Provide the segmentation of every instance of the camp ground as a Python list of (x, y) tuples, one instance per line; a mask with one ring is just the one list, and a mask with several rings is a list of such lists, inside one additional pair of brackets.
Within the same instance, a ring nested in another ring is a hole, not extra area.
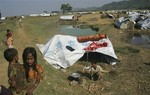
[[(80, 25), (99, 27), (99, 31), (93, 33), (97, 33), (89, 36), (93, 36), (99, 34), (106, 34), (107, 36), (106, 38), (100, 39), (95, 38), (94, 40), (85, 39), (88, 35), (78, 36), (64, 35), (60, 28), (66, 23), (58, 22), (61, 15), (56, 15), (47, 17), (37, 16), (33, 17), (29, 16), (26, 16), (23, 18), (21, 23), (22, 27), (19, 26), (19, 21), (20, 17), (11, 17), (4, 20), (0, 23), (0, 41), (5, 37), (6, 29), (9, 28), (13, 31), (14, 47), (18, 50), (19, 54), (19, 60), (22, 64), (22, 53), (25, 47), (33, 47), (37, 50), (38, 60), (38, 64), (41, 64), (43, 66), (44, 74), (43, 79), (39, 85), (34, 93), (34, 95), (89, 95), (149, 95), (150, 90), (149, 89), (150, 79), (149, 75), (150, 67), (150, 58), (149, 56), (150, 52), (149, 48), (141, 47), (141, 42), (145, 41), (149, 46), (150, 39), (148, 35), (142, 33), (149, 33), (149, 29), (137, 29), (131, 30), (115, 28), (114, 25), (114, 20), (110, 18), (101, 19), (101, 15), (99, 12), (94, 14), (90, 13), (82, 15), (76, 23)], [(98, 81), (94, 81), (86, 77), (84, 77), (81, 84), (74, 81), (69, 81), (68, 78), (71, 75), (78, 78), (78, 73), (82, 71), (83, 67), (87, 65), (89, 66), (90, 61), (95, 59), (102, 68), (108, 72), (102, 74), (102, 78)], [(7, 47), (0, 42), (0, 84), (9, 87), (8, 83), (7, 72), (7, 63), (3, 56), (3, 52)], [(134, 39), (140, 39), (142, 38), (144, 39), (137, 45), (130, 43)], [(67, 23), (71, 24), (72, 21), (68, 21)], [(115, 66), (111, 64), (116, 63)], [(75, 29), (72, 26), (71, 29)], [(137, 34), (141, 32), (141, 35)]]

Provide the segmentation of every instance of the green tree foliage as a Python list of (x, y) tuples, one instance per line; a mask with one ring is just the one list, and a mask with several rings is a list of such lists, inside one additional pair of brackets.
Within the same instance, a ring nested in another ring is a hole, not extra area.
[(62, 4), (60, 9), (61, 9), (63, 13), (72, 11), (72, 6), (69, 4)]

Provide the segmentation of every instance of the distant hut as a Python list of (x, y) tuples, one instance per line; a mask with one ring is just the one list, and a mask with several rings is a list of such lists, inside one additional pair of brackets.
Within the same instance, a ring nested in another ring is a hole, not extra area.
[(60, 16), (60, 20), (78, 20), (78, 17), (77, 17), (73, 15), (66, 15), (64, 16)]

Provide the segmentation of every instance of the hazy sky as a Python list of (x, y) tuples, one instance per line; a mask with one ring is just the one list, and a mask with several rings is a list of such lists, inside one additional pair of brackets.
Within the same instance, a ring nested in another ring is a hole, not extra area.
[(99, 7), (105, 4), (110, 3), (114, 1), (123, 1), (121, 0), (0, 0), (0, 9), (3, 17), (4, 16), (15, 16), (24, 15), (28, 15), (32, 13), (42, 13), (44, 11), (49, 11), (47, 12), (56, 11), (60, 11), (61, 4), (64, 4), (68, 3), (74, 8), (83, 8), (95, 6)]

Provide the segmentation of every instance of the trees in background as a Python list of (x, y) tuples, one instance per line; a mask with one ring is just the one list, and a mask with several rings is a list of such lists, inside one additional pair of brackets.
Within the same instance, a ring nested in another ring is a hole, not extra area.
[(72, 6), (69, 4), (62, 4), (60, 9), (61, 9), (63, 14), (66, 12), (68, 12), (72, 11)]

